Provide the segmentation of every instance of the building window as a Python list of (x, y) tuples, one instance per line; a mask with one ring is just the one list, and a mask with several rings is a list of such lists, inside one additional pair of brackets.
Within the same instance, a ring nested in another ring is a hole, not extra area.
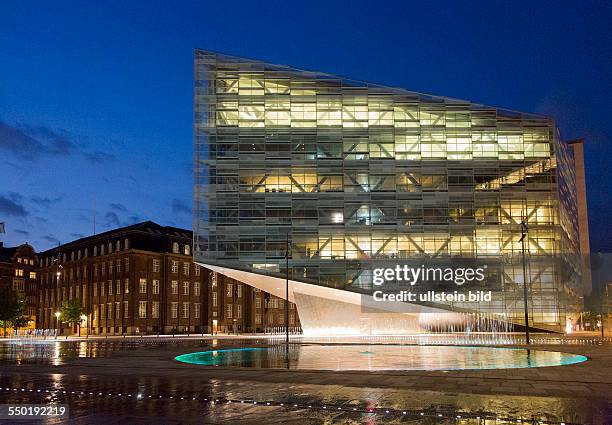
[(146, 294), (147, 290), (147, 280), (143, 278), (142, 277), (139, 281), (139, 292), (142, 294)]
[(121, 263), (119, 259), (116, 264), (116, 271), (117, 273), (121, 273)]
[(127, 319), (129, 317), (128, 310), (128, 301), (123, 301), (123, 317)]
[(152, 304), (152, 318), (159, 318), (159, 302), (157, 301), (153, 301)]
[(98, 285), (99, 284), (95, 283), (93, 285), (93, 296), (96, 297), (97, 295), (97, 289)]
[(176, 261), (172, 260), (171, 267), (171, 269), (172, 273), (178, 273), (178, 261)]
[(243, 297), (242, 296), (243, 285), (241, 284), (237, 284), (237, 297), (239, 298)]
[(146, 318), (147, 308), (147, 301), (139, 301), (139, 318)]
[(127, 239), (124, 239), (124, 248), (125, 250), (129, 249), (129, 239), (125, 238)]
[(105, 306), (104, 304), (100, 304), (100, 320), (101, 320), (106, 317), (105, 314)]
[(261, 308), (261, 300), (258, 296), (255, 301), (255, 307), (257, 308)]
[(108, 294), (110, 297), (113, 293), (113, 285), (111, 280), (109, 280), (108, 283)]
[(237, 319), (241, 319), (242, 317), (242, 309), (240, 304), (237, 304), (237, 315), (236, 313)]
[(189, 318), (189, 303), (187, 302), (183, 302), (183, 308), (182, 306), (183, 312), (183, 318)]
[(256, 314), (255, 317), (255, 324), (261, 324), (261, 314)]
[(212, 305), (213, 307), (217, 307), (218, 305), (218, 297), (217, 292), (213, 292), (212, 295)]
[(231, 304), (227, 304), (226, 307), (226, 316), (228, 319), (232, 319), (233, 313), (233, 305)]
[(194, 303), (194, 317), (195, 319), (199, 319), (200, 318), (200, 314), (201, 304), (199, 303)]
[(128, 272), (129, 272), (129, 258), (125, 258), (125, 271)]
[(113, 319), (112, 318), (112, 303), (107, 303), (107, 312), (106, 316), (107, 320)]
[(232, 292), (233, 288), (233, 284), (232, 283), (228, 283), (226, 286), (226, 296), (229, 297), (233, 297), (233, 293)]
[(176, 242), (174, 242), (172, 246), (172, 252), (176, 254), (180, 253), (179, 246), (180, 245)]
[(293, 325), (295, 320), (294, 319), (294, 315), (292, 312), (289, 316), (289, 324), (292, 325)]
[(153, 272), (159, 272), (160, 268), (160, 260), (156, 259), (153, 259)]
[(121, 243), (120, 241), (116, 241), (116, 251), (120, 251), (121, 249)]
[(15, 269), (15, 276), (22, 277), (24, 274), (24, 270), (22, 269)]
[(93, 251), (93, 256), (97, 256), (98, 252), (97, 246), (94, 246)]
[(115, 302), (115, 319), (117, 320), (121, 318), (120, 314), (121, 314), (120, 306), (120, 302)]
[(194, 264), (194, 270), (195, 276), (199, 277), (200, 275), (200, 266), (196, 264)]
[(188, 244), (187, 243), (184, 247), (184, 254), (187, 255), (191, 255), (190, 245)]
[(197, 297), (198, 296), (200, 296), (200, 282), (194, 282), (193, 285), (193, 295)]
[(170, 312), (171, 318), (176, 319), (178, 316), (178, 302), (171, 302), (171, 307)]
[(175, 295), (178, 294), (178, 281), (174, 280), (171, 283), (171, 294)]
[(190, 282), (184, 282), (183, 285), (183, 295), (189, 295), (189, 288)]
[(118, 280), (116, 282), (116, 294), (119, 295), (121, 294), (121, 282), (122, 281)]
[(105, 276), (106, 272), (106, 263), (102, 263), (101, 268), (101, 272), (102, 276)]
[(100, 296), (103, 296), (105, 293), (105, 286), (104, 282), (101, 282), (100, 285)]
[(183, 273), (186, 277), (187, 276), (190, 274), (190, 264), (186, 262), (184, 263), (183, 264)]
[(29, 274), (29, 278), (32, 279), (36, 279), (36, 272), (30, 272)]
[(155, 294), (159, 294), (159, 280), (153, 280), (152, 283), (152, 293)]
[(22, 280), (14, 279), (13, 282), (13, 286), (12, 286), (14, 291), (21, 291), (23, 292), (25, 288), (24, 281)]
[(124, 287), (125, 285), (124, 292), (125, 294), (129, 294), (129, 279), (126, 278), (124, 281)]

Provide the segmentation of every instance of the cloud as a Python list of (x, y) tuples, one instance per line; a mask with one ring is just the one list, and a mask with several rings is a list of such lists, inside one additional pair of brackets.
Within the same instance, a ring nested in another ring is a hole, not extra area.
[(110, 162), (115, 159), (115, 155), (105, 152), (89, 149), (84, 144), (79, 142), (75, 136), (64, 130), (55, 130), (45, 126), (33, 126), (26, 124), (20, 124), (12, 125), (0, 120), (0, 149), (8, 152), (21, 159), (38, 159), (42, 157), (66, 157), (77, 154), (82, 156), (87, 160), (95, 164), (102, 164)]
[(51, 205), (56, 203), (60, 201), (62, 197), (58, 197), (53, 199), (47, 198), (49, 197), (31, 196), (30, 201), (42, 208), (47, 208), (51, 207)]
[(84, 237), (84, 235), (80, 233), (71, 233), (71, 236), (75, 238), (79, 239)]
[(54, 245), (59, 245), (60, 243), (60, 241), (55, 237), (49, 234), (44, 236), (43, 235), (42, 239)]
[(16, 193), (12, 192), (6, 196), (0, 195), (0, 213), (10, 216), (17, 217), (27, 217), (28, 213), (21, 202), (22, 200), (22, 196)]
[(104, 218), (107, 227), (120, 227), (120, 221), (119, 217), (115, 212), (109, 211), (105, 214)]
[(87, 160), (94, 164), (105, 164), (113, 161), (116, 159), (115, 155), (99, 151), (95, 151), (91, 152), (85, 152), (84, 155)]
[(111, 209), (121, 212), (127, 212), (127, 209), (125, 205), (118, 203), (111, 203), (110, 206)]
[(19, 229), (15, 229), (14, 232), (21, 235), (26, 236), (24, 237), (29, 237), (30, 235), (31, 234), (27, 231)]
[(187, 205), (188, 204), (183, 201), (178, 199), (174, 199), (172, 202), (172, 212), (176, 214), (191, 214), (192, 212), (191, 206)]
[(133, 216), (128, 217), (127, 221), (125, 224), (125, 225), (129, 225), (138, 223), (144, 221), (141, 217), (135, 215), (131, 215)]
[(26, 159), (33, 158), (38, 158), (42, 156), (66, 156), (74, 152), (76, 148), (76, 143), (68, 138), (66, 134), (56, 132), (44, 126), (34, 127), (24, 125), (12, 126), (4, 122), (0, 121), (0, 148), (8, 151), (19, 157)]

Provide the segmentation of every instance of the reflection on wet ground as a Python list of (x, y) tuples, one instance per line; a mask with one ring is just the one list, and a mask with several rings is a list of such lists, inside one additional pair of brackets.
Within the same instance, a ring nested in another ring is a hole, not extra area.
[[(187, 352), (213, 348), (221, 348), (270, 344), (270, 339), (232, 340), (118, 340), (56, 341), (0, 344), (0, 362), (4, 364), (35, 365), (43, 364), (60, 365), (57, 373), (36, 372), (36, 367), (24, 369), (18, 366), (0, 375), (0, 403), (69, 403), (72, 424), (128, 424), (257, 423), (267, 422), (271, 424), (364, 423), (474, 424), (480, 425), (530, 423), (535, 420), (545, 424), (607, 424), (612, 416), (611, 394), (595, 394), (590, 398), (547, 397), (469, 394), (469, 388), (463, 393), (384, 388), (360, 388), (325, 384), (325, 374), (303, 383), (261, 383), (237, 378), (224, 380), (199, 376), (196, 368), (193, 375), (177, 377), (170, 373), (158, 376), (87, 374), (65, 374), (72, 359), (117, 356), (119, 361), (125, 358), (120, 354), (137, 356), (146, 353), (165, 355), (169, 347)], [(107, 361), (103, 367), (113, 367)], [(51, 419), (45, 423), (60, 423)], [(37, 422), (19, 421), (24, 424)]]
[(259, 384), (210, 380), (205, 386), (198, 381), (149, 378), (127, 379), (88, 376), (74, 377), (59, 375), (33, 377), (17, 374), (10, 377), (0, 377), (0, 403), (66, 403), (70, 405), (71, 423), (225, 423), (237, 421), (251, 423), (267, 422), (272, 423), (319, 423), (329, 421), (348, 423), (403, 423), (407, 421), (417, 423), (506, 424), (536, 420), (540, 423), (605, 423), (606, 409), (611, 409), (603, 401), (541, 397), (498, 396), (494, 397), (424, 391), (387, 390), (304, 384), (297, 385)]

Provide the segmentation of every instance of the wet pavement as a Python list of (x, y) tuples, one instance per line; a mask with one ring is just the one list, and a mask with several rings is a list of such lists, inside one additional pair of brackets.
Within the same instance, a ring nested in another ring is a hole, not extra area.
[[(593, 367), (571, 374), (570, 366), (554, 367), (559, 378), (516, 392), (503, 380), (491, 375), (490, 371), (472, 372), (468, 375), (451, 372), (425, 373), (401, 376), (361, 372), (343, 375), (332, 372), (298, 372), (282, 370), (265, 370), (223, 369), (179, 364), (173, 360), (175, 355), (204, 349), (262, 345), (276, 342), (268, 339), (245, 339), (139, 340), (108, 339), (104, 340), (15, 343), (0, 343), (0, 403), (60, 403), (70, 405), (70, 420), (49, 419), (44, 423), (115, 424), (276, 423), (314, 424), (321, 423), (351, 423), (488, 424), (529, 423), (535, 420), (545, 423), (585, 423), (601, 424), (612, 423), (612, 393), (606, 391), (571, 391), (572, 387), (592, 385), (572, 381), (587, 372), (598, 372)], [(578, 346), (572, 352), (581, 352), (595, 360), (607, 361), (611, 346)], [(21, 420), (1, 423), (42, 423)], [(599, 384), (612, 383), (606, 375)], [(571, 347), (553, 346), (561, 352)], [(609, 369), (609, 363), (603, 363), (601, 369)], [(568, 382), (561, 380), (566, 370)], [(432, 386), (423, 386), (430, 379)], [(522, 380), (517, 386), (526, 385)]]

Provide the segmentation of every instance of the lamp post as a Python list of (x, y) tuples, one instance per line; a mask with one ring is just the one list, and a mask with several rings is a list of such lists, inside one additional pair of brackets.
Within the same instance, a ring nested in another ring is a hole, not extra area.
[(57, 335), (59, 334), (61, 330), (59, 326), (59, 318), (61, 313), (58, 311), (57, 310), (54, 314), (56, 318), (57, 327), (58, 331), (56, 334), (55, 339), (57, 339)]
[(286, 256), (285, 254), (286, 262), (286, 287), (285, 310), (285, 323), (286, 349), (287, 363), (289, 360), (289, 310), (289, 264), (289, 259), (290, 255), (289, 248), (290, 244), (289, 243), (289, 232), (287, 232), (286, 237)]
[(525, 328), (526, 344), (529, 345), (530, 343), (529, 323), (528, 302), (527, 275), (526, 270), (525, 247), (525, 239), (527, 235), (528, 228), (525, 219), (522, 219), (521, 222), (521, 238), (520, 238), (522, 250), (522, 258), (523, 278), (524, 280), (523, 284), (524, 306)]

